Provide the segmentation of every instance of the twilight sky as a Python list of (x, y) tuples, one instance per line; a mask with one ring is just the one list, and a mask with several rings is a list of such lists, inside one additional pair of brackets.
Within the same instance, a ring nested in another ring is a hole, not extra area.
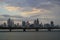
[(37, 18), (39, 18), (39, 21), (45, 23), (49, 23), (50, 21), (54, 21), (56, 25), (57, 24), (60, 24), (60, 0), (0, 0), (0, 21), (5, 21), (9, 18), (11, 18), (16, 21), (26, 20), (25, 21), (27, 20), (32, 21), (36, 19)]

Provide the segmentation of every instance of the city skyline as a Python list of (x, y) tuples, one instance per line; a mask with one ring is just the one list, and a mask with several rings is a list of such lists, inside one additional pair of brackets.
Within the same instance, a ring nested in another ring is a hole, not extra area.
[(42, 21), (40, 24), (39, 21), (38, 17), (35, 21), (34, 19), (33, 25), (32, 23), (31, 25), (29, 21), (22, 21), (22, 25), (19, 25), (19, 23), (16, 24), (15, 25), (13, 20), (9, 18), (7, 21), (7, 25), (4, 21), (4, 23), (0, 25), (0, 29), (9, 29), (9, 33), (10, 31), (11, 33), (12, 29), (23, 29), (23, 32), (26, 32), (26, 29), (36, 29), (36, 31), (39, 31), (39, 29), (49, 29), (47, 30), (51, 32), (52, 30), (50, 29), (60, 29), (60, 25), (56, 25), (55, 26), (54, 21), (50, 21), (50, 23), (43, 24)]
[(60, 0), (0, 0), (0, 40), (60, 40), (60, 34), (59, 36), (60, 32)]
[[(60, 27), (60, 25), (54, 23), (54, 21), (51, 21), (48, 23), (43, 24), (44, 23), (40, 22), (38, 18), (33, 21), (32, 23), (29, 21), (22, 21), (20, 25), (20, 22), (19, 22), (15, 24), (14, 20), (13, 20), (9, 18), (6, 23), (5, 21), (2, 25), (1, 23), (0, 26), (7, 27), (9, 27), (8, 25), (10, 25), (10, 27), (14, 27), (16, 26), (17, 28), (17, 26), (22, 27), (26, 27), (24, 26), (28, 27), (26, 26), (32, 27), (34, 24), (34, 27), (40, 27), (42, 25), (42, 27), (46, 25), (47, 25), (49, 26), (48, 27), (52, 26), (53, 27), (58, 26), (56, 27)], [(46, 27), (47, 27), (47, 26), (46, 26)]]
[(0, 0), (0, 23), (4, 21), (7, 21), (9, 19), (7, 18), (12, 18), (13, 20), (17, 22), (18, 21), (19, 22), (23, 20), (27, 21), (26, 20), (32, 21), (36, 19), (37, 18), (39, 18), (39, 21), (43, 23), (49, 23), (50, 21), (54, 21), (56, 23), (54, 24), (59, 24), (60, 26), (60, 0)]

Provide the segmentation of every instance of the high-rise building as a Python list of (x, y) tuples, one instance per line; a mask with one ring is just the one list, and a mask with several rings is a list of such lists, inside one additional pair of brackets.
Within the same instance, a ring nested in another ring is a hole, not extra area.
[(25, 21), (22, 21), (22, 25), (24, 28), (26, 24)]
[(34, 24), (36, 25), (36, 20), (34, 20)]
[(6, 22), (4, 22), (3, 27), (7, 27)]
[(17, 25), (18, 28), (20, 26), (18, 22)]
[(8, 27), (13, 27), (14, 25), (13, 19), (12, 21), (10, 18), (7, 20)]
[(37, 17), (37, 20), (34, 20), (34, 27), (39, 27), (39, 19)]
[(39, 19), (37, 17), (36, 24), (39, 24)]
[(50, 28), (50, 24), (48, 23), (46, 24), (44, 24), (44, 28)]
[(54, 27), (54, 22), (52, 20), (50, 23), (51, 27)]
[(26, 27), (29, 27), (30, 25), (29, 21), (26, 22)]
[(37, 23), (35, 19), (34, 22), (34, 27), (38, 26), (35, 24)]
[(42, 21), (40, 25), (39, 23), (40, 28), (44, 28), (43, 27)]

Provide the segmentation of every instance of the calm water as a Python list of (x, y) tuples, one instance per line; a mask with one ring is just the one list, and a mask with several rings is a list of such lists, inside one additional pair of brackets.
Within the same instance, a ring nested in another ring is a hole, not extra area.
[(60, 32), (0, 32), (0, 40), (60, 40)]

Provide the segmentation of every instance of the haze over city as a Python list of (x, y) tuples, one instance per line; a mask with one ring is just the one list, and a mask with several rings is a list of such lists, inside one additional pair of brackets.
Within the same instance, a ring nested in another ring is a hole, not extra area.
[(10, 18), (14, 20), (16, 23), (18, 21), (19, 22), (23, 20), (28, 21), (26, 20), (31, 21), (32, 21), (38, 18), (40, 22), (41, 24), (41, 22), (44, 23), (49, 23), (50, 21), (54, 21), (54, 23), (60, 25), (60, 0), (0, 0), (0, 22), (7, 21), (8, 18)]

